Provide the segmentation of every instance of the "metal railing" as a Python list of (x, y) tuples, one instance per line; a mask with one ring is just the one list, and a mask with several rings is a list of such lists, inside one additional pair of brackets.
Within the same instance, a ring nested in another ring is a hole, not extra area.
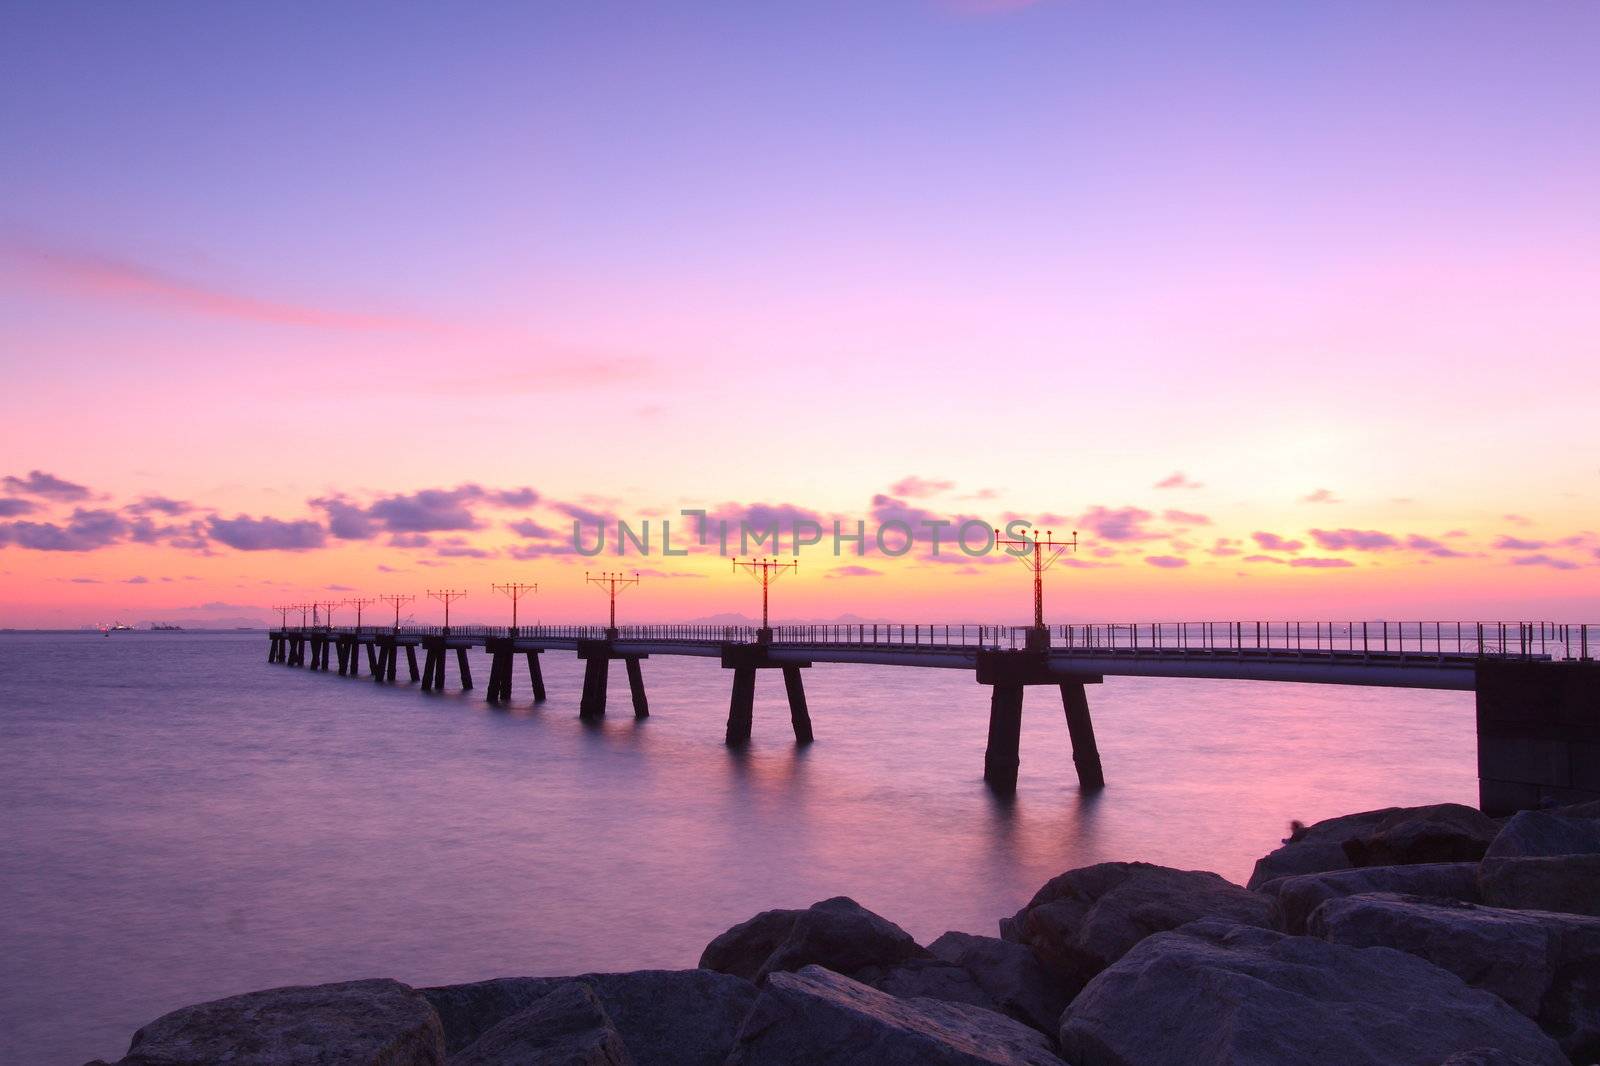
[[(1593, 661), (1600, 650), (1600, 626), (1549, 622), (1381, 621), (1305, 621), (1076, 623), (1047, 627), (1048, 647), (1053, 651), (1130, 655), (1291, 655), (1343, 658), (1503, 658)], [(773, 644), (875, 648), (964, 648), (1002, 650), (1038, 647), (1035, 630), (1028, 626), (970, 624), (853, 623), (773, 626), (771, 638)], [(511, 627), (473, 625), (448, 628), (431, 626), (287, 627), (273, 632), (301, 635), (376, 637), (449, 637), (469, 639), (602, 640), (614, 635), (603, 625), (542, 625)], [(755, 626), (669, 625), (624, 625), (613, 631), (617, 640), (665, 643), (757, 643), (762, 635)]]

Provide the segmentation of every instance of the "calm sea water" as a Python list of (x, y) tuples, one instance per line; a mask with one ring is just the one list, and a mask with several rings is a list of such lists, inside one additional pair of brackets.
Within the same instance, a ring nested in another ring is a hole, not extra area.
[(824, 665), (805, 673), (818, 743), (795, 748), (777, 674), (760, 677), (754, 743), (741, 754), (722, 746), (730, 676), (711, 660), (646, 660), (652, 718), (633, 720), (620, 665), (614, 667), (611, 716), (597, 729), (576, 720), (581, 671), (570, 654), (544, 656), (551, 700), (534, 708), (521, 672), (512, 710), (489, 709), (481, 699), (488, 660), (475, 658), (476, 692), (435, 695), (268, 664), (262, 634), (0, 635), (0, 1062), (62, 1066), (121, 1054), (136, 1026), (184, 1003), (275, 985), (386, 975), (417, 984), (604, 969), (693, 966), (710, 937), (759, 910), (848, 894), (927, 941), (950, 927), (989, 934), (1050, 875), (1112, 858), (1209, 869), (1241, 882), (1294, 816), (1307, 820), (1381, 805), (1475, 800), (1473, 712), (1470, 695), (1262, 683), (1112, 679), (1089, 690), (1109, 787), (1090, 799), (1077, 791), (1060, 703), (1051, 689), (1030, 692), (1025, 714), (1019, 793), (1012, 804), (996, 801), (981, 782), (988, 693), (966, 673)]

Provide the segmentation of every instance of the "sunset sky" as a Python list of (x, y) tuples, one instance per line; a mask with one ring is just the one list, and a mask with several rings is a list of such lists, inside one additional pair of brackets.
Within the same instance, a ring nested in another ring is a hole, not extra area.
[[(271, 604), (405, 591), (419, 623), (437, 619), (427, 588), (468, 588), (458, 620), (506, 621), (491, 582), (539, 581), (532, 621), (595, 621), (605, 606), (583, 569), (641, 569), (621, 620), (671, 621), (759, 611), (758, 590), (716, 555), (584, 560), (569, 551), (574, 518), (660, 522), (686, 508), (834, 521), (1021, 516), (1080, 533), (1082, 550), (1048, 582), (1050, 621), (1204, 618), (1600, 618), (1600, 3), (1146, 4), (1005, 0), (636, 4), (576, 0), (535, 4), (12, 4), (0, 9), (0, 414), (0, 626), (267, 621)], [(1028, 575), (1004, 558), (977, 562), (808, 552), (775, 596), (775, 620), (1024, 621)]]

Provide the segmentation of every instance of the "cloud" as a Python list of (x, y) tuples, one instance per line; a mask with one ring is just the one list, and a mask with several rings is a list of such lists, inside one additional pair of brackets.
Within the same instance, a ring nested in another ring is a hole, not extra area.
[(1502, 535), (1492, 545), (1495, 549), (1515, 551), (1535, 551), (1547, 547), (1547, 541), (1526, 539)]
[(1167, 569), (1187, 567), (1189, 565), (1188, 560), (1180, 557), (1167, 555), (1160, 555), (1156, 556), (1148, 556), (1144, 560), (1148, 565)]
[(325, 590), (330, 591), (347, 592), (356, 591), (353, 587), (340, 584), (329, 584), (324, 586)]
[(956, 486), (953, 481), (924, 479), (911, 474), (890, 487), (889, 492), (895, 496), (915, 498), (922, 498), (949, 491)]
[(1326, 550), (1383, 550), (1400, 547), (1399, 541), (1391, 535), (1380, 531), (1370, 530), (1358, 530), (1345, 528), (1337, 530), (1314, 529), (1310, 531), (1312, 537), (1320, 547)]
[(419, 533), (478, 529), (479, 523), (466, 504), (483, 497), (483, 490), (469, 485), (449, 490), (428, 489), (409, 494), (395, 495), (381, 498), (369, 506), (367, 514), (379, 522), (386, 531), (400, 533)]
[(6, 475), (1, 483), (7, 493), (33, 496), (63, 502), (74, 502), (88, 499), (91, 494), (88, 488), (39, 470), (31, 470), (26, 478)]
[(67, 524), (20, 521), (0, 525), (0, 543), (10, 543), (22, 548), (43, 551), (86, 552), (105, 547), (123, 538), (130, 528), (124, 518), (109, 510), (85, 510), (75, 509)]
[(419, 548), (429, 546), (432, 542), (432, 538), (425, 534), (417, 533), (399, 533), (389, 536), (388, 546), (402, 548)]
[(1331, 491), (1325, 488), (1319, 488), (1301, 498), (1301, 502), (1310, 503), (1326, 503), (1331, 504), (1343, 502)]
[(1189, 479), (1185, 473), (1177, 471), (1155, 483), (1153, 487), (1157, 489), (1198, 489), (1203, 487), (1202, 483)]
[(1503, 520), (1515, 524), (1525, 526), (1533, 524), (1530, 519), (1520, 514), (1512, 513), (1507, 513), (1502, 516)]
[(1245, 563), (1266, 563), (1283, 565), (1285, 560), (1272, 556), (1259, 554), (1244, 557), (1241, 561)]
[(172, 311), (272, 324), (358, 332), (383, 331), (441, 331), (442, 324), (411, 315), (358, 313), (305, 304), (269, 300), (170, 275), (147, 265), (77, 249), (11, 240), (0, 250), (19, 263), (36, 280), (73, 295), (116, 299)]
[(555, 535), (554, 531), (531, 519), (524, 519), (507, 523), (508, 528), (524, 537), (534, 539), (547, 539)]
[(1143, 528), (1145, 523), (1154, 517), (1150, 512), (1131, 506), (1113, 510), (1097, 505), (1079, 518), (1080, 527), (1090, 530), (1102, 540), (1115, 541), (1132, 541), (1157, 539), (1162, 535)]
[(1562, 570), (1572, 570), (1580, 568), (1577, 563), (1540, 553), (1516, 558), (1512, 560), (1514, 566), (1539, 566)]
[(159, 496), (144, 496), (137, 502), (127, 506), (124, 510), (137, 515), (146, 515), (152, 513), (158, 513), (170, 516), (176, 516), (189, 513), (194, 507), (187, 502)]
[(211, 538), (239, 551), (279, 550), (286, 551), (301, 551), (323, 547), (327, 530), (317, 522), (306, 520), (286, 521), (269, 517), (255, 518), (240, 514), (231, 520), (214, 515), (207, 520), (207, 532)]
[(1452, 549), (1439, 540), (1419, 535), (1414, 534), (1407, 536), (1406, 547), (1413, 550), (1422, 551), (1432, 556), (1442, 558), (1454, 558), (1465, 557), (1466, 553)]
[(141, 575), (142, 576), (134, 576), (126, 579), (123, 583), (137, 585), (145, 584), (149, 583), (149, 579)]
[(1202, 514), (1173, 509), (1164, 510), (1162, 517), (1165, 521), (1184, 526), (1211, 525), (1212, 521), (1210, 517)]
[(824, 574), (825, 578), (876, 577), (882, 576), (880, 571), (869, 567), (857, 565), (849, 565), (836, 568)]
[(311, 505), (327, 514), (329, 533), (338, 540), (365, 540), (377, 535), (382, 525), (370, 515), (365, 508), (341, 496), (310, 500)]
[(0, 498), (0, 518), (11, 518), (34, 512), (38, 509), (36, 504), (27, 500), (15, 498)]
[(71, 583), (80, 584), (98, 584), (102, 583), (99, 579), (84, 577), (74, 577), (67, 580)]
[(1212, 547), (1207, 550), (1210, 555), (1218, 557), (1227, 557), (1240, 555), (1242, 551), (1238, 546), (1240, 542), (1236, 539), (1218, 537)]
[(1303, 541), (1286, 539), (1274, 533), (1262, 531), (1252, 532), (1252, 538), (1260, 548), (1271, 551), (1298, 552), (1306, 546)]
[(1336, 558), (1303, 557), (1289, 560), (1289, 566), (1299, 568), (1326, 569), (1333, 568), (1346, 568), (1353, 567), (1354, 563), (1346, 559)]

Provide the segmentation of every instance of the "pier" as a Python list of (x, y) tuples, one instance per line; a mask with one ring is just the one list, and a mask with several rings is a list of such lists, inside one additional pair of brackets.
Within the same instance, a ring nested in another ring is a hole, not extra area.
[[(410, 681), (431, 692), (444, 689), (446, 660), (453, 651), (461, 690), (473, 689), (469, 652), (480, 649), (490, 656), (487, 700), (500, 705), (512, 699), (516, 658), (525, 657), (533, 699), (547, 698), (539, 656), (569, 650), (585, 663), (580, 717), (593, 721), (606, 716), (611, 663), (623, 662), (635, 717), (649, 715), (642, 662), (654, 655), (713, 658), (732, 674), (725, 743), (738, 746), (752, 737), (754, 688), (763, 670), (782, 677), (796, 743), (810, 743), (815, 738), (802, 672), (817, 662), (968, 671), (991, 692), (984, 779), (1000, 793), (1015, 791), (1020, 761), (1020, 725), (1025, 691), (1046, 686), (1058, 689), (1078, 780), (1086, 790), (1106, 784), (1086, 688), (1110, 676), (1276, 681), (1476, 692), (1481, 805), (1489, 814), (1600, 797), (1600, 626), (1531, 622), (1155, 622), (1040, 626), (870, 624), (733, 627), (687, 625), (464, 627), (282, 627), (269, 631), (269, 662), (315, 669), (359, 677), (362, 658), (373, 681), (395, 684), (403, 649)], [(420, 675), (416, 648), (425, 651)]]

